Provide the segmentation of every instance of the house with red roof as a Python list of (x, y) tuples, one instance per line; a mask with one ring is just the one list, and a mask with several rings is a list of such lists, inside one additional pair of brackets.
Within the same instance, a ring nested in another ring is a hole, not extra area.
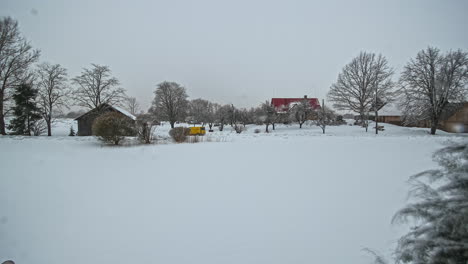
[(306, 100), (310, 103), (310, 107), (314, 110), (318, 109), (320, 108), (320, 104), (318, 99), (316, 98), (308, 98), (306, 94), (303, 98), (272, 98), (271, 101), (271, 105), (273, 105), (276, 109), (278, 113), (283, 113), (288, 112), (291, 107), (300, 102), (304, 100)]

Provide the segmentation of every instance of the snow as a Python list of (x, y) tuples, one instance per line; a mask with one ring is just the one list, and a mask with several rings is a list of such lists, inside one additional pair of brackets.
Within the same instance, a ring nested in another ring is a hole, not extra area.
[[(402, 116), (402, 112), (397, 105), (397, 103), (389, 103), (384, 106), (378, 111), (378, 115), (381, 116)], [(374, 115), (373, 111), (370, 115)]]
[(227, 125), (224, 132), (209, 133), (201, 144), (171, 144), (167, 134), (170, 128), (166, 123), (156, 130), (160, 145), (112, 147), (103, 145), (92, 137), (67, 137), (72, 120), (61, 120), (55, 124), (55, 137), (0, 137), (0, 262), (11, 258), (17, 263), (114, 263), (270, 263), (368, 263), (371, 259), (360, 249), (367, 247), (379, 250), (388, 256), (404, 228), (389, 224), (393, 214), (406, 203), (407, 180), (410, 175), (436, 166), (431, 157), (433, 152), (451, 142), (465, 142), (468, 137), (439, 131), (436, 136), (430, 136), (427, 129), (401, 127), (384, 124), (385, 130), (377, 136), (356, 126), (328, 127), (325, 136), (318, 127), (291, 125), (279, 125), (273, 133), (254, 133), (256, 127), (264, 131), (264, 126), (248, 126), (246, 133), (236, 134)]
[(125, 115), (133, 120), (134, 120), (138, 119), (132, 114), (128, 111), (120, 107), (116, 106), (111, 106), (111, 107)]

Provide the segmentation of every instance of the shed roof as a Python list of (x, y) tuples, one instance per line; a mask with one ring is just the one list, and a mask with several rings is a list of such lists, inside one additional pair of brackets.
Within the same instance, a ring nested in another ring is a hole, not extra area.
[(128, 111), (117, 106), (113, 106), (109, 104), (105, 103), (103, 103), (97, 107), (87, 112), (76, 118), (74, 119), (77, 120), (78, 120), (84, 117), (90, 113), (95, 112), (100, 109), (103, 109), (108, 108), (121, 113), (122, 114), (132, 119), (132, 120), (136, 120), (137, 118), (129, 112)]

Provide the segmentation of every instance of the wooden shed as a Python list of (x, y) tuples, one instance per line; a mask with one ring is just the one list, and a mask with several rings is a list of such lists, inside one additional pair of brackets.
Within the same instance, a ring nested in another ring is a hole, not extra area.
[[(391, 104), (387, 104), (380, 109), (378, 113), (377, 121), (381, 123), (387, 123), (395, 125), (402, 126), (403, 125), (402, 118), (402, 114), (397, 105), (398, 104), (389, 103)], [(375, 120), (374, 116), (374, 112), (370, 112), (369, 115), (369, 119), (371, 120)]]
[(112, 106), (108, 104), (101, 104), (101, 105), (80, 116), (75, 119), (78, 123), (78, 129), (77, 136), (89, 136), (93, 135), (92, 131), (92, 127), (94, 122), (96, 118), (106, 113), (110, 112), (114, 112), (118, 113), (127, 118), (133, 122), (136, 122), (136, 117), (127, 111), (121, 108), (116, 106)]

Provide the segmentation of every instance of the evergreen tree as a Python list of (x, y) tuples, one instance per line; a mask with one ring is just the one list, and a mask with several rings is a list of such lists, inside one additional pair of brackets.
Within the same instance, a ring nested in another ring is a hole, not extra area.
[(32, 129), (34, 124), (37, 120), (41, 119), (40, 111), (35, 100), (38, 94), (38, 90), (33, 88), (31, 84), (24, 84), (24, 83), (15, 88), (15, 92), (13, 95), (13, 99), (15, 103), (15, 107), (13, 107), (13, 113), (15, 117), (11, 122), (8, 128), (14, 132), (11, 134), (20, 135), (26, 135), (31, 136)]
[(468, 145), (466, 143), (445, 148), (435, 154), (435, 159), (442, 168), (440, 169), (428, 170), (413, 176), (412, 180), (416, 185), (411, 195), (417, 199), (397, 213), (393, 221), (410, 219), (415, 220), (415, 226), (411, 228), (410, 232), (400, 239), (396, 252), (397, 261), (417, 264), (421, 263), (430, 264), (463, 264), (468, 263)]
[(70, 126), (70, 131), (68, 136), (75, 136), (76, 134), (74, 130), (73, 126)]

